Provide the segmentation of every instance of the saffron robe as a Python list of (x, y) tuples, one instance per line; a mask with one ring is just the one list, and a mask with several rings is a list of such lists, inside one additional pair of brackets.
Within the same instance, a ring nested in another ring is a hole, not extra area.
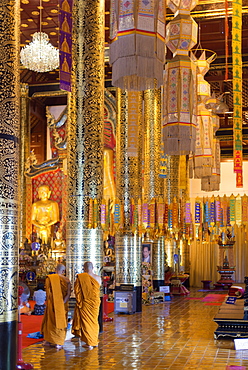
[(47, 276), (45, 285), (46, 287), (47, 304), (41, 328), (41, 332), (45, 340), (53, 344), (63, 345), (65, 340), (67, 325), (68, 303), (64, 303), (64, 299), (67, 294), (68, 290), (68, 284), (65, 278), (64, 278), (58, 274), (52, 274)]
[(81, 338), (87, 345), (92, 346), (97, 346), (98, 342), (99, 328), (98, 319), (100, 303), (100, 286), (98, 282), (92, 277), (87, 273), (82, 273), (77, 275), (77, 278), (74, 285), (74, 291), (76, 299), (76, 305), (74, 310), (74, 314), (72, 326), (72, 334)]

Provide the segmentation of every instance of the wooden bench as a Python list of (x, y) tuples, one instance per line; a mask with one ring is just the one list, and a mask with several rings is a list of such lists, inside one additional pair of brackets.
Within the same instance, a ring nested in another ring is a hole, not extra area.
[(227, 304), (226, 301), (223, 302), (217, 314), (214, 318), (214, 321), (218, 324), (218, 328), (214, 333), (215, 340), (222, 336), (223, 337), (248, 337), (248, 320), (244, 320), (244, 299), (237, 299), (235, 304)]

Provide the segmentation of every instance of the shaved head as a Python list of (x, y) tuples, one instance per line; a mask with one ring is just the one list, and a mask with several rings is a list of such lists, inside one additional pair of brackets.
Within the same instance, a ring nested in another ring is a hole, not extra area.
[(88, 261), (84, 263), (84, 271), (87, 272), (91, 272), (93, 270), (93, 266), (92, 262)]
[(56, 268), (56, 272), (59, 274), (63, 274), (64, 273), (66, 268), (65, 269), (65, 265), (64, 265), (60, 263), (59, 263)]

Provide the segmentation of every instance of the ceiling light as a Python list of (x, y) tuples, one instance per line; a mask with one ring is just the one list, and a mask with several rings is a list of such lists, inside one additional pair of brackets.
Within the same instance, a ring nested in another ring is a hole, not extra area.
[(21, 50), (20, 54), (21, 58), (21, 63), (28, 69), (32, 70), (36, 72), (45, 72), (50, 71), (56, 69), (59, 65), (59, 50), (52, 45), (49, 41), (49, 38), (47, 34), (43, 32), (36, 32), (33, 36), (33, 40)]
[(56, 69), (59, 65), (59, 50), (52, 45), (49, 41), (49, 38), (47, 34), (41, 31), (42, 19), (42, 0), (40, 0), (40, 32), (35, 32), (33, 36), (33, 40), (29, 44), (22, 48), (20, 52), (21, 62), (26, 68), (36, 72), (47, 72)]

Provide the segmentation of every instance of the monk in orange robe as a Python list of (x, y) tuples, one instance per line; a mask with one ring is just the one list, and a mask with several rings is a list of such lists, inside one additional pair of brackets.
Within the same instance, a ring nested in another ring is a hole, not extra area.
[(72, 333), (86, 343), (83, 346), (89, 349), (98, 346), (98, 342), (99, 328), (98, 319), (100, 303), (100, 293), (101, 277), (93, 273), (93, 264), (90, 262), (86, 262), (84, 265), (84, 273), (78, 274), (74, 286), (74, 290), (76, 301), (76, 305), (74, 310), (74, 314), (72, 326)]
[(45, 345), (55, 346), (57, 349), (61, 349), (64, 343), (66, 335), (67, 325), (68, 303), (70, 296), (71, 290), (71, 286), (70, 282), (68, 278), (64, 276), (65, 270), (65, 266), (62, 264), (58, 264), (56, 270), (57, 273), (55, 274), (48, 275), (46, 279), (46, 293), (47, 301), (46, 308), (41, 328), (41, 332), (43, 335), (45, 341), (42, 343)]

